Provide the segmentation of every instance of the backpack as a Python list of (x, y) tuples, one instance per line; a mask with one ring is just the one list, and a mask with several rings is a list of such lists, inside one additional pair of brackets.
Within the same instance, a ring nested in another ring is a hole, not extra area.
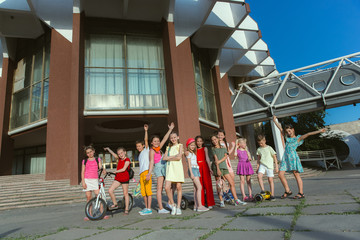
[(133, 179), (134, 175), (134, 171), (131, 166), (131, 160), (129, 166), (127, 170), (129, 175), (129, 180)]
[[(99, 162), (99, 158), (95, 158), (95, 161), (97, 162), (97, 166), (99, 170), (99, 165), (98, 167)], [(88, 159), (87, 157), (84, 161), (84, 165), (86, 166), (86, 164), (88, 160)]]

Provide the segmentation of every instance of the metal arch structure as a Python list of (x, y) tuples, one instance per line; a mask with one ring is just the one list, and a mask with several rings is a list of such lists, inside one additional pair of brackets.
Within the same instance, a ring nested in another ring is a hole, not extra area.
[(235, 125), (238, 126), (269, 120), (274, 114), (279, 117), (283, 117), (327, 108), (331, 108), (360, 102), (360, 60), (360, 52), (334, 59), (278, 74), (240, 84), (236, 94), (233, 98), (232, 105)]

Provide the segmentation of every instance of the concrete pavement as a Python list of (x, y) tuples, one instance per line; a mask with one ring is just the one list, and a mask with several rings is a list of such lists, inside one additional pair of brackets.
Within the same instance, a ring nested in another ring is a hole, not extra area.
[[(148, 216), (140, 216), (137, 212), (143, 207), (141, 198), (136, 199), (136, 205), (128, 216), (123, 216), (121, 211), (114, 214), (107, 220), (83, 222), (85, 204), (56, 205), (52, 207), (30, 208), (4, 211), (0, 212), (0, 237), (7, 239), (146, 239), (265, 239), (346, 239), (360, 239), (360, 168), (339, 171), (335, 170), (329, 171), (322, 176), (304, 179), (305, 192), (306, 198), (302, 200), (280, 199), (283, 189), (280, 183), (275, 183), (275, 190), (277, 198), (274, 202), (249, 203), (245, 206), (238, 206), (226, 205), (225, 209), (215, 208), (209, 212), (199, 213), (186, 209), (181, 216), (164, 215), (156, 213), (156, 199), (153, 199), (153, 214)], [(297, 191), (295, 180), (288, 180), (294, 195)], [(258, 186), (254, 184), (253, 188), (255, 192), (259, 191)]]

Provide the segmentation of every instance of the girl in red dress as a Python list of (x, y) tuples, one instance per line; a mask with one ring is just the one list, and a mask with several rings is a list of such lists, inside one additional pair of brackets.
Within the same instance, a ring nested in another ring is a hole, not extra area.
[(210, 159), (208, 155), (208, 150), (204, 145), (204, 139), (200, 136), (196, 136), (195, 140), (197, 147), (197, 161), (199, 166), (200, 176), (200, 182), (202, 186), (201, 197), (202, 205), (206, 206), (205, 205), (205, 198), (206, 200), (207, 206), (211, 209), (215, 204), (213, 192), (213, 189), (211, 177), (212, 173)]
[(118, 208), (117, 203), (114, 191), (121, 185), (123, 190), (123, 192), (125, 199), (125, 208), (124, 215), (128, 215), (129, 213), (128, 209), (129, 205), (129, 194), (128, 196), (129, 176), (128, 170), (130, 167), (130, 159), (126, 157), (126, 152), (125, 148), (121, 147), (120, 146), (117, 150), (117, 154), (116, 154), (109, 148), (107, 147), (103, 149), (111, 153), (114, 158), (118, 159), (117, 168), (117, 170), (113, 173), (117, 173), (114, 180), (108, 191), (110, 196), (113, 203), (113, 205), (109, 208)]

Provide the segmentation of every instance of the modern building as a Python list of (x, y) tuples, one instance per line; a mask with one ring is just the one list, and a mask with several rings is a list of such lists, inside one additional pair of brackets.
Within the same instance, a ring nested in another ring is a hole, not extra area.
[(150, 134), (164, 135), (170, 122), (174, 121), (181, 140), (184, 144), (186, 139), (200, 134), (208, 138), (218, 127), (226, 130), (228, 141), (234, 141), (236, 134), (231, 99), (238, 83), (275, 73), (275, 67), (256, 22), (251, 18), (249, 5), (241, 0), (228, 1), (202, 0), (52, 0), (0, 0), (0, 52), (2, 52), (0, 78), (0, 174), (45, 173), (46, 179), (69, 179), (73, 185), (79, 183), (83, 145), (93, 143), (109, 167), (113, 167), (110, 156), (103, 153), (103, 147), (126, 146), (130, 157), (135, 155), (135, 140), (143, 138), (143, 125), (148, 122)]

